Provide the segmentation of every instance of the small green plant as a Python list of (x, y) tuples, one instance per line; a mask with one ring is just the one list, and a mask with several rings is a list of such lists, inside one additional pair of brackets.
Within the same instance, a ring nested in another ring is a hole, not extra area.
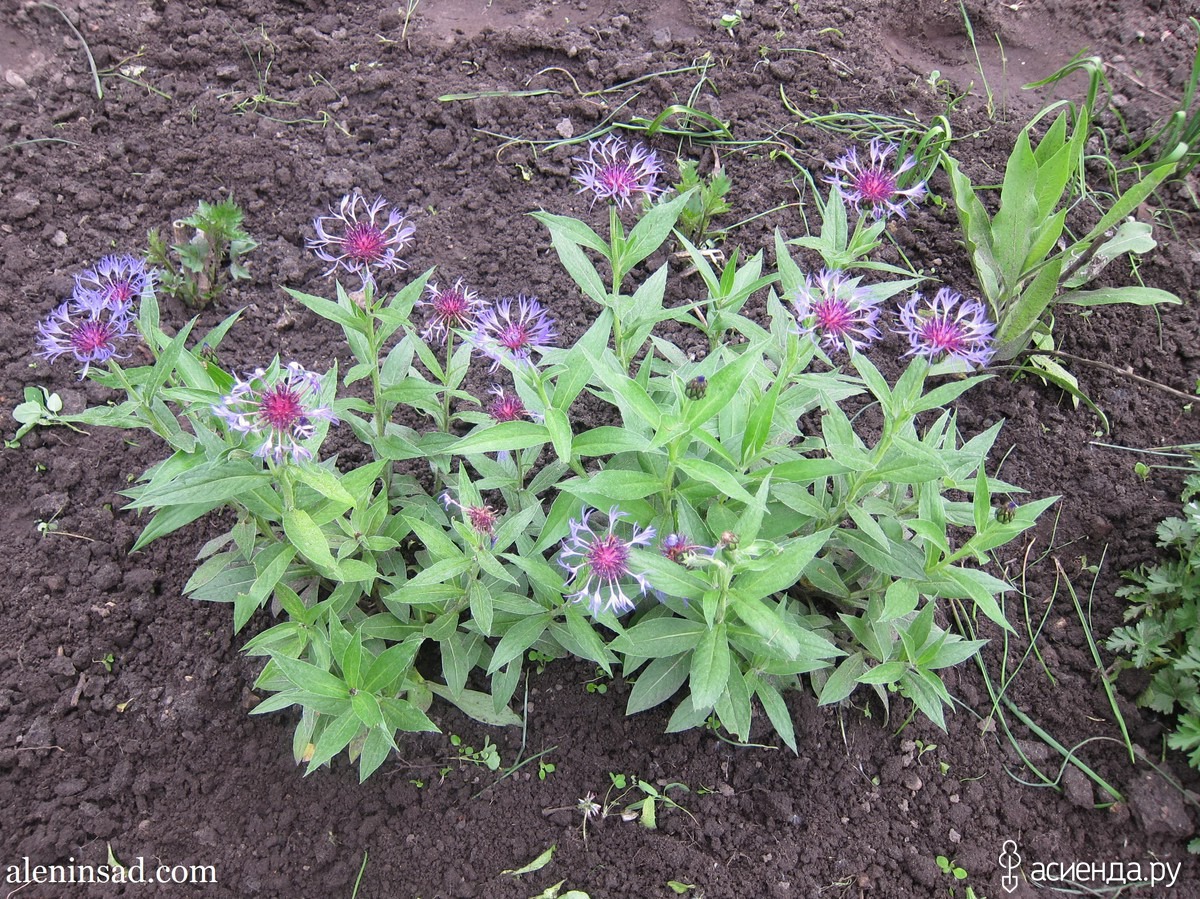
[(63, 401), (59, 395), (39, 386), (31, 386), (24, 389), (24, 401), (13, 408), (12, 415), (20, 426), (12, 438), (5, 440), (5, 448), (14, 449), (18, 447), (22, 438), (34, 428), (58, 425), (67, 427), (79, 433), (85, 433), (60, 417), (63, 407)]
[(635, 787), (643, 797), (626, 805), (621, 813), (622, 819), (628, 821), (637, 820), (644, 828), (652, 830), (657, 829), (657, 821), (659, 809), (678, 809), (690, 815), (689, 811), (668, 795), (671, 790), (690, 792), (688, 787), (681, 783), (669, 783), (664, 785), (661, 790), (646, 781), (638, 779)]
[(724, 236), (719, 232), (710, 233), (709, 228), (714, 218), (731, 210), (726, 198), (732, 188), (732, 182), (721, 165), (717, 165), (708, 176), (700, 176), (697, 171), (698, 166), (694, 160), (680, 160), (678, 164), (680, 177), (672, 187), (677, 195), (689, 194), (689, 198), (681, 211), (677, 227), (696, 246), (711, 245)]
[(556, 765), (544, 760), (539, 760), (538, 779), (542, 781), (546, 780), (548, 776), (556, 771)]
[(968, 872), (952, 860), (942, 855), (938, 855), (935, 860), (939, 868), (943, 873), (953, 877), (956, 880), (965, 880), (968, 876)]
[(106, 672), (112, 673), (115, 657), (113, 652), (107, 653), (99, 659), (93, 660), (103, 666)]
[(1192, 471), (1184, 480), (1182, 517), (1168, 517), (1157, 526), (1158, 543), (1167, 557), (1157, 563), (1124, 573), (1129, 583), (1117, 591), (1131, 603), (1125, 614), (1126, 625), (1116, 627), (1107, 643), (1108, 649), (1121, 657), (1111, 667), (1114, 676), (1124, 669), (1135, 668), (1151, 673), (1150, 683), (1138, 698), (1138, 704), (1175, 717), (1175, 728), (1168, 738), (1168, 745), (1187, 754), (1190, 765), (1200, 769), (1200, 500), (1200, 456), (1192, 456)]
[(244, 257), (259, 244), (242, 228), (244, 213), (237, 203), (230, 197), (216, 204), (200, 201), (194, 214), (173, 224), (173, 242), (169, 245), (155, 228), (147, 234), (149, 263), (161, 269), (162, 289), (194, 307), (206, 306), (218, 298), (229, 283), (250, 278)]
[(595, 677), (586, 683), (585, 688), (589, 694), (598, 694), (602, 695), (608, 692), (608, 687), (606, 681), (608, 677), (602, 669), (597, 668)]
[(469, 745), (464, 745), (461, 738), (457, 734), (452, 734), (449, 739), (451, 744), (459, 753), (454, 759), (479, 766), (485, 767), (489, 770), (496, 771), (500, 769), (501, 761), (498, 749), (490, 738), (485, 738), (484, 746), (478, 750)]
[[(1067, 112), (1060, 113), (1035, 148), (1030, 137), (1038, 116), (1023, 129), (1008, 160), (996, 215), (990, 217), (981, 199), (983, 190), (975, 187), (950, 154), (943, 156), (966, 248), (980, 288), (995, 322), (995, 361), (1012, 360), (1028, 350), (1038, 337), (1050, 337), (1054, 307), (1061, 303), (1086, 307), (1119, 303), (1140, 305), (1179, 304), (1179, 298), (1162, 290), (1141, 286), (1079, 290), (1114, 259), (1125, 254), (1143, 254), (1155, 246), (1148, 224), (1125, 220), (1175, 169), (1174, 163), (1186, 148), (1180, 146), (1172, 161), (1154, 168), (1115, 199), (1091, 230), (1075, 240), (1065, 228), (1070, 207), (1063, 194), (1075, 178), (1081, 176), (1084, 147), (1090, 128), (1090, 106), (1085, 104), (1077, 111), (1069, 128)], [(1038, 349), (1053, 349), (1042, 342)]]

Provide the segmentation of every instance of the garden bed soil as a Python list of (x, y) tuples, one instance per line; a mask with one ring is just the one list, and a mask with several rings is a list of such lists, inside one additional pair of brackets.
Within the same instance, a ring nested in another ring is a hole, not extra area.
[[(246, 636), (271, 623), (265, 612), (235, 637), (229, 609), (181, 597), (198, 548), (228, 521), (203, 521), (132, 554), (142, 523), (119, 495), (164, 449), (145, 435), (41, 429), (0, 455), (0, 531), (8, 573), (0, 597), (0, 866), (104, 862), (110, 850), (125, 863), (213, 866), (217, 884), (157, 888), (166, 896), (339, 898), (358, 897), (533, 897), (559, 881), (596, 899), (673, 896), (672, 881), (692, 897), (916, 897), (1004, 894), (998, 857), (1012, 839), (1024, 860), (1015, 896), (1042, 895), (1026, 878), (1035, 863), (1180, 863), (1174, 886), (1126, 890), (1128, 896), (1200, 897), (1200, 865), (1184, 851), (1196, 814), (1163, 775), (1196, 789), (1196, 773), (1164, 745), (1164, 721), (1134, 705), (1136, 678), (1121, 679), (1115, 700), (1140, 758), (1129, 760), (1082, 623), (1099, 643), (1123, 617), (1119, 571), (1155, 560), (1155, 524), (1178, 509), (1179, 472), (1133, 473), (1137, 456), (1109, 448), (1200, 442), (1198, 415), (1178, 398), (1085, 364), (1076, 368), (1082, 387), (1110, 417), (1111, 433), (1056, 389), (1004, 370), (963, 397), (958, 424), (966, 435), (1005, 419), (994, 460), (1006, 480), (1062, 502), (1000, 559), (1015, 584), (1008, 674), (1028, 644), (1024, 616), (1047, 625), (1006, 695), (1123, 795), (1116, 803), (1009, 714), (1017, 744), (1055, 783), (1043, 785), (997, 730), (984, 680), (972, 664), (947, 677), (960, 706), (944, 733), (894, 700), (890, 717), (862, 692), (844, 707), (819, 708), (810, 694), (791, 694), (799, 755), (756, 728), (757, 747), (736, 747), (707, 729), (665, 736), (668, 707), (623, 718), (628, 685), (567, 661), (529, 670), (525, 729), (488, 730), (438, 702), (430, 712), (445, 732), (476, 748), (494, 740), (504, 767), (545, 750), (552, 773), (527, 764), (509, 778), (462, 760), (443, 735), (414, 737), (364, 785), (344, 758), (307, 776), (292, 764), (289, 714), (249, 717), (260, 662), (239, 653)], [(740, 147), (653, 138), (660, 153), (723, 162), (734, 182), (727, 248), (771, 249), (773, 229), (802, 233), (800, 163), (818, 174), (846, 140), (801, 123), (780, 97), (813, 114), (860, 110), (930, 119), (951, 102), (957, 156), (976, 183), (997, 183), (1018, 128), (1049, 98), (1083, 96), (1082, 76), (1040, 93), (1020, 89), (1084, 50), (1103, 58), (1122, 120), (1136, 138), (1181, 96), (1196, 44), (1184, 0), (973, 0), (967, 4), (983, 75), (956, 4), (935, 0), (744, 1), (732, 30), (717, 24), (734, 4), (423, 0), (406, 25), (404, 5), (243, 0), (196, 3), (64, 0), (58, 6), (87, 42), (105, 91), (98, 100), (82, 42), (54, 7), (0, 0), (0, 406), (10, 410), (35, 383), (60, 393), (69, 411), (107, 400), (107, 391), (33, 357), (36, 322), (71, 292), (72, 276), (107, 252), (141, 252), (148, 227), (166, 228), (204, 199), (236, 198), (256, 239), (251, 277), (200, 314), (202, 329), (245, 307), (221, 360), (241, 372), (280, 354), (321, 372), (348, 356), (337, 332), (285, 296), (282, 285), (320, 294), (332, 288), (304, 243), (312, 218), (353, 188), (396, 202), (418, 226), (411, 267), (464, 278), (486, 296), (533, 293), (552, 306), (566, 342), (580, 335), (594, 312), (561, 270), (532, 209), (594, 215), (569, 178), (578, 147), (540, 144), (687, 102), (728, 123)], [(1139, 215), (1159, 214), (1159, 244), (1136, 275), (1185, 299), (1183, 306), (1060, 314), (1055, 330), (1067, 351), (1190, 392), (1200, 371), (1195, 179), (1166, 187)], [(971, 277), (950, 207), (928, 202), (893, 230), (911, 265), (967, 290)], [(577, 800), (608, 795), (611, 773), (688, 787), (652, 830), (611, 817), (582, 829)], [(27, 886), (19, 897), (149, 896), (149, 886)], [(1100, 119), (1117, 153), (1129, 146), (1112, 111)], [(536, 874), (508, 875), (554, 845), (554, 859)], [(164, 298), (163, 319), (179, 327), (193, 312)], [(998, 682), (1002, 641), (994, 639), (984, 656)], [(936, 864), (941, 855), (968, 874), (960, 883)], [(1131, 271), (1114, 264), (1110, 283), (1129, 283)]]

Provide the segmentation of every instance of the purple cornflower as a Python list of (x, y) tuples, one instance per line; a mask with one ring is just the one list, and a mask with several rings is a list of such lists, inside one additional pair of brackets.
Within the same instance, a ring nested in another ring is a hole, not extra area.
[(797, 332), (802, 336), (810, 336), (830, 351), (847, 348), (860, 352), (881, 336), (876, 326), (880, 312), (877, 301), (868, 290), (859, 286), (857, 278), (848, 278), (844, 272), (823, 270), (814, 277), (808, 274), (791, 301), (798, 324)]
[(625, 591), (624, 578), (632, 579), (638, 586), (637, 595), (649, 590), (645, 574), (630, 569), (630, 552), (635, 546), (648, 546), (655, 534), (654, 527), (640, 528), (635, 525), (631, 536), (624, 540), (614, 531), (623, 514), (614, 507), (609, 511), (607, 528), (599, 531), (590, 526), (589, 519), (594, 510), (586, 509), (579, 520), (572, 519), (569, 524), (571, 534), (562, 541), (559, 563), (567, 572), (578, 589), (566, 598), (576, 602), (586, 601), (593, 616), (603, 609), (619, 614), (632, 610), (635, 602)]
[(528, 361), (532, 351), (544, 349), (556, 336), (553, 320), (536, 298), (519, 295), (515, 298), (503, 298), (479, 313), (471, 340), (478, 349), (493, 360), (492, 371), (496, 370), (504, 358), (520, 361)]
[(903, 190), (898, 187), (899, 177), (916, 165), (916, 159), (910, 155), (894, 170), (888, 166), (889, 158), (897, 148), (876, 138), (869, 143), (869, 164), (865, 165), (858, 160), (857, 150), (853, 147), (827, 167), (837, 174), (826, 179), (848, 203), (854, 205), (861, 215), (869, 206), (875, 218), (882, 218), (890, 213), (905, 219), (905, 204), (917, 204), (927, 192), (923, 181)]
[(715, 554), (715, 548), (692, 543), (686, 535), (678, 533), (674, 533), (665, 537), (661, 544), (661, 553), (666, 559), (681, 565), (686, 565), (688, 557), (693, 554), (703, 553), (711, 557)]
[(657, 185), (656, 180), (664, 172), (657, 154), (638, 142), (631, 145), (618, 136), (611, 134), (602, 139), (590, 141), (587, 156), (572, 159), (580, 164), (578, 173), (572, 179), (581, 185), (579, 193), (592, 192), (592, 202), (599, 200), (631, 206), (635, 195), (641, 194), (648, 199), (653, 199), (664, 191), (664, 187)]
[(454, 498), (449, 491), (444, 491), (440, 497), (443, 506), (448, 510), (452, 507), (457, 508), (464, 513), (466, 519), (474, 530), (480, 534), (486, 536), (494, 541), (495, 527), (500, 515), (489, 505), (466, 506)]
[(966, 299), (950, 288), (939, 288), (932, 300), (927, 300), (917, 291), (900, 310), (900, 331), (909, 339), (910, 349), (905, 355), (922, 355), (932, 360), (943, 355), (960, 360), (972, 366), (985, 367), (994, 353), (994, 323), (989, 320), (985, 307), (979, 301)]
[(242, 434), (265, 435), (265, 439), (254, 453), (256, 457), (273, 459), (279, 465), (287, 456), (296, 462), (312, 460), (312, 452), (301, 443), (315, 436), (315, 422), (339, 423), (329, 407), (317, 405), (317, 395), (321, 388), (320, 377), (291, 361), (283, 370), (270, 379), (266, 370), (258, 368), (246, 379), (237, 378), (228, 395), (223, 398), (221, 403), (212, 407), (214, 414), (232, 430)]
[(427, 286), (427, 298), (418, 301), (418, 306), (428, 309), (429, 317), (421, 335), (424, 340), (430, 341), (436, 338), (441, 345), (445, 344), (451, 329), (472, 330), (476, 324), (477, 316), (484, 305), (475, 292), (464, 285), (464, 281), (460, 278), (450, 287), (443, 289), (434, 284)]
[(90, 310), (105, 306), (118, 313), (125, 314), (131, 311), (135, 300), (140, 299), (145, 292), (154, 289), (158, 276), (158, 270), (148, 268), (143, 260), (130, 255), (114, 256), (110, 255), (102, 258), (93, 269), (85, 270), (75, 277), (74, 300)]
[(497, 422), (505, 422), (532, 419), (533, 415), (525, 407), (519, 396), (514, 393), (507, 393), (502, 386), (494, 386), (489, 392), (497, 397), (488, 404), (487, 413)]
[(69, 351), (83, 366), (79, 374), (81, 380), (85, 377), (92, 363), (104, 363), (113, 358), (126, 358), (118, 350), (121, 342), (129, 337), (133, 320), (127, 308), (104, 305), (95, 295), (86, 295), (63, 303), (38, 325), (38, 344), (40, 348), (35, 354), (52, 362)]
[(408, 224), (402, 214), (380, 197), (369, 203), (360, 193), (353, 193), (343, 197), (337, 207), (330, 210), (330, 214), (316, 217), (313, 222), (316, 238), (307, 240), (308, 248), (314, 251), (317, 257), (332, 264), (325, 275), (330, 275), (340, 267), (361, 277), (365, 283), (374, 281), (374, 272), (403, 270), (407, 264), (396, 255), (412, 242), (415, 227)]

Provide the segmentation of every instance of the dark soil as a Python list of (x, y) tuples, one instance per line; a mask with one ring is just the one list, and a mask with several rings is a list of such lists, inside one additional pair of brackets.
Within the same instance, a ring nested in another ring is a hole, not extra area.
[[(1116, 804), (1009, 715), (1021, 747), (1056, 783), (1042, 786), (987, 720), (992, 704), (976, 667), (949, 675), (961, 707), (945, 732), (869, 702), (819, 709), (810, 695), (791, 696), (801, 750), (734, 747), (707, 730), (664, 736), (667, 709), (624, 718), (625, 683), (589, 693), (593, 669), (558, 661), (528, 677), (527, 731), (490, 731), (435, 703), (434, 720), (475, 748), (493, 739), (505, 766), (543, 750), (555, 769), (541, 780), (535, 762), (507, 779), (461, 760), (444, 736), (414, 738), (364, 786), (344, 759), (307, 777), (292, 764), (289, 716), (248, 717), (260, 661), (241, 656), (228, 611), (180, 597), (197, 549), (220, 522), (202, 522), (131, 555), (141, 523), (118, 494), (164, 451), (150, 439), (43, 429), (1, 455), (0, 524), (8, 573), (0, 599), (0, 866), (104, 862), (110, 848), (126, 863), (215, 866), (218, 885), (162, 888), (162, 895), (350, 897), (366, 857), (359, 897), (531, 897), (555, 883), (603, 897), (672, 897), (671, 880), (698, 897), (911, 897), (1003, 894), (998, 854), (1013, 839), (1027, 864), (1160, 860), (1184, 866), (1172, 890), (1131, 889), (1121, 895), (1200, 897), (1200, 865), (1184, 851), (1195, 813), (1146, 761), (1130, 762), (1065, 581), (1056, 581), (1057, 562), (1078, 592), (1098, 643), (1122, 617), (1119, 571), (1154, 559), (1154, 525), (1177, 508), (1179, 474), (1156, 469), (1145, 482), (1133, 473), (1134, 456), (1096, 442), (1139, 447), (1200, 441), (1200, 421), (1178, 398), (1089, 366), (1076, 366), (1082, 386), (1110, 416), (1112, 433), (1052, 388), (1002, 372), (964, 397), (959, 426), (969, 435), (1005, 418), (996, 458), (1007, 481), (1063, 500), (1027, 543), (1007, 548), (1011, 618), (1049, 621), (1008, 697), (1124, 795)], [(0, 359), (0, 407), (11, 410), (32, 383), (58, 391), (71, 411), (106, 400), (105, 390), (33, 358), (35, 322), (70, 293), (72, 275), (108, 252), (141, 252), (146, 233), (230, 193), (247, 209), (247, 229), (260, 240), (249, 280), (200, 315), (204, 327), (245, 306), (222, 361), (244, 371), (279, 353), (321, 371), (346, 354), (338, 335), (279, 289), (329, 290), (320, 263), (303, 248), (312, 217), (354, 187), (404, 207), (420, 229), (410, 263), (476, 284), (483, 295), (535, 293), (554, 308), (566, 341), (580, 335), (592, 313), (556, 261), (544, 230), (524, 213), (540, 208), (590, 215), (569, 179), (572, 148), (534, 144), (690, 101), (729, 123), (738, 140), (773, 143), (718, 151), (736, 186), (723, 226), (772, 210), (730, 232), (727, 247), (770, 248), (772, 230), (803, 231), (795, 169), (777, 149), (817, 172), (844, 140), (798, 123), (779, 96), (815, 113), (861, 110), (930, 119), (947, 101), (926, 80), (938, 69), (956, 97), (957, 154), (976, 182), (998, 182), (1016, 131), (1051, 95), (1020, 90), (1085, 48), (1104, 59), (1124, 122), (1136, 137), (1171, 108), (1187, 77), (1195, 42), (1185, 0), (975, 0), (967, 4), (995, 105), (991, 109), (957, 5), (936, 0), (741, 1), (743, 21), (731, 34), (714, 23), (730, 9), (713, 2), (423, 0), (406, 29), (396, 4), (218, 0), (209, 5), (139, 0), (62, 0), (105, 77), (98, 101), (81, 43), (52, 7), (0, 0)], [(1189, 392), (1200, 373), (1195, 180), (1165, 188), (1157, 202), (1160, 246), (1139, 268), (1144, 283), (1178, 293), (1184, 306), (1059, 315), (1063, 348)], [(690, 787), (654, 832), (613, 817), (581, 829), (575, 803), (589, 791), (605, 797), (612, 773)], [(971, 277), (948, 208), (925, 204), (894, 235), (911, 263), (967, 290)], [(1164, 746), (1164, 722), (1134, 706), (1138, 683), (1124, 678), (1116, 699), (1135, 746), (1161, 771), (1196, 789), (1196, 774)], [(149, 895), (151, 887), (7, 885), (24, 897)], [(656, 149), (713, 163), (713, 148), (657, 137)], [(554, 844), (552, 863), (519, 879), (508, 874)], [(943, 854), (970, 875), (958, 884), (934, 862)], [(181, 325), (192, 312), (168, 298), (163, 319)], [(1102, 120), (1118, 152), (1128, 145), (1111, 113)], [(1080, 96), (1084, 79), (1076, 77), (1053, 96)], [(985, 658), (998, 679), (1001, 653), (995, 640)], [(690, 69), (598, 93), (659, 71)], [(1024, 880), (1014, 896), (1041, 894)], [(1010, 647), (1009, 673), (1026, 642)], [(540, 89), (538, 96), (486, 95)]]

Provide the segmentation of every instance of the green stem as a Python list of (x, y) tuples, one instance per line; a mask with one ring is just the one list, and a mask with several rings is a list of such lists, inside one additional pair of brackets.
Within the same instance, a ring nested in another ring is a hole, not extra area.
[(625, 243), (623, 228), (615, 203), (609, 203), (610, 219), (610, 254), (612, 281), (609, 304), (613, 314), (613, 334), (616, 353), (623, 367), (627, 370), (630, 363), (624, 343), (624, 330), (619, 311), (621, 298), (621, 287), (625, 273), (622, 266)]
[[(372, 361), (370, 374), (373, 399), (373, 418), (377, 441), (372, 453), (377, 461), (381, 458), (379, 446), (386, 434), (386, 427), (391, 414), (386, 414), (381, 377), (381, 365), (380, 354), (382, 341), (377, 333), (375, 316), (372, 311), (373, 289), (368, 283), (367, 294), (364, 299), (367, 328), (367, 339)], [(381, 475), (383, 483), (383, 495), (389, 498), (392, 479), (392, 464), (384, 465)]]

